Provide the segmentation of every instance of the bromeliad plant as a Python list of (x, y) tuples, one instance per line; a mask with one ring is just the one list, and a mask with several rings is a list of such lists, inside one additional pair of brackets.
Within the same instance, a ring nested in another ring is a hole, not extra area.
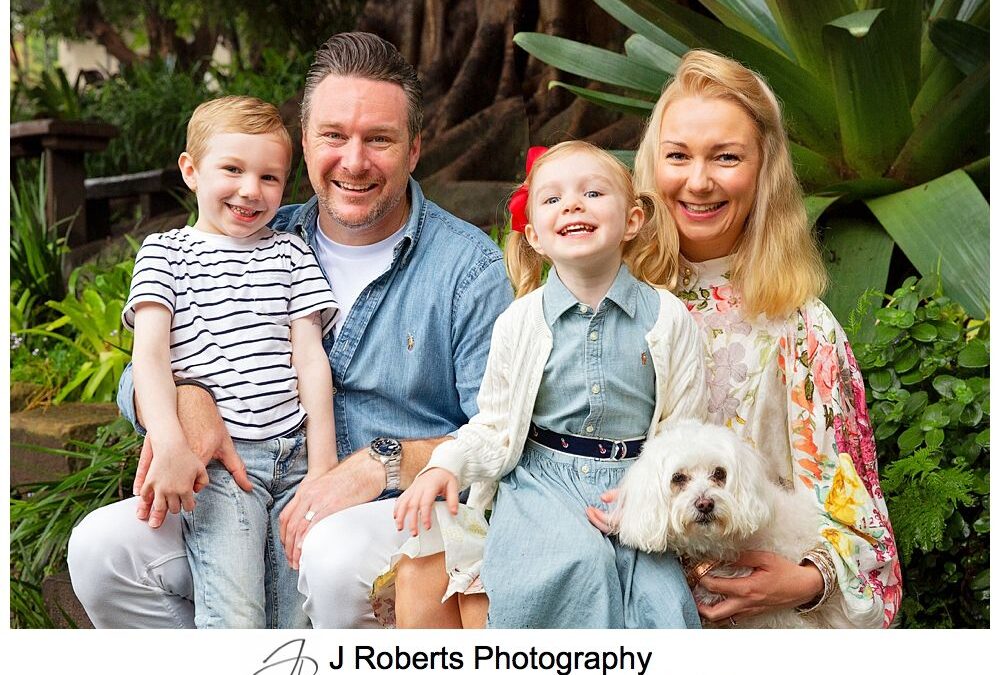
[(885, 290), (894, 243), (923, 276), (940, 273), (945, 292), (978, 319), (989, 312), (988, 262), (989, 258), (988, 203), (984, 195), (988, 169), (988, 0), (750, 0), (700, 0), (716, 20), (666, 0), (593, 0), (633, 32), (621, 54), (545, 34), (519, 33), (513, 41), (532, 55), (564, 71), (609, 85), (613, 91), (584, 88), (561, 82), (552, 83), (596, 104), (645, 117), (686, 50), (703, 47), (731, 56), (763, 75), (783, 102), (798, 176), (809, 194), (807, 204), (810, 216), (823, 232), (834, 282), (826, 301), (842, 321), (865, 289)]

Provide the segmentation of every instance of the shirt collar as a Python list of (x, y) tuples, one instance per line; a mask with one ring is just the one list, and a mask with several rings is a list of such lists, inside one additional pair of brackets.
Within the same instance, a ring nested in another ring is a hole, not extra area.
[[(569, 291), (561, 280), (553, 266), (550, 270), (543, 292), (543, 310), (547, 323), (551, 326), (564, 314), (569, 310), (578, 308), (582, 303)], [(631, 318), (635, 316), (640, 282), (634, 278), (626, 265), (622, 263), (614, 281), (604, 298), (614, 303)]]

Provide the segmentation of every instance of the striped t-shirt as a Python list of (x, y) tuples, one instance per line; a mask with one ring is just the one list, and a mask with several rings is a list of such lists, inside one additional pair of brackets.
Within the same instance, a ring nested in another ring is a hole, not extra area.
[(301, 425), (307, 415), (298, 401), (297, 377), (291, 361), (290, 322), (320, 310), (324, 335), (333, 325), (338, 310), (334, 296), (311, 251), (298, 236), (265, 229), (245, 240), (216, 235), (188, 227), (148, 236), (137, 254), (130, 294), (121, 316), (125, 326), (134, 330), (134, 307), (140, 302), (156, 302), (171, 309), (170, 357), (175, 378), (191, 378), (210, 387), (231, 437), (240, 440), (265, 440), (287, 435)]

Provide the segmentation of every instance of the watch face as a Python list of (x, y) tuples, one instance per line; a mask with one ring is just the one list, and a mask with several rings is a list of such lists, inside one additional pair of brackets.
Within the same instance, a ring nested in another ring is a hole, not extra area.
[(384, 438), (376, 438), (371, 442), (370, 446), (373, 451), (380, 455), (390, 457), (397, 455), (401, 453), (401, 444), (396, 439)]

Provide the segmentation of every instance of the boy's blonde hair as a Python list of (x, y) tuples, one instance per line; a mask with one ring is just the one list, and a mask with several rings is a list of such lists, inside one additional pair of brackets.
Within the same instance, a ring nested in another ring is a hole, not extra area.
[[(560, 143), (549, 149), (535, 161), (525, 181), (530, 193), (532, 178), (541, 166), (575, 152), (586, 152), (604, 165), (613, 184), (624, 195), (627, 208), (640, 205), (645, 215), (645, 221), (637, 236), (623, 245), (623, 260), (636, 278), (652, 285), (673, 289), (677, 279), (678, 240), (676, 230), (664, 221), (665, 208), (655, 192), (637, 192), (626, 166), (608, 152), (583, 141), (573, 140)], [(505, 241), (504, 254), (508, 274), (513, 284), (516, 298), (524, 295), (541, 286), (543, 266), (548, 260), (531, 247), (522, 233), (511, 230)], [(525, 212), (531, 222), (530, 197)]]
[(220, 133), (267, 134), (276, 134), (287, 148), (290, 158), (292, 150), (292, 141), (276, 106), (255, 97), (247, 96), (225, 96), (202, 103), (196, 108), (187, 125), (186, 151), (197, 164), (206, 153), (210, 138)]
[[(722, 99), (737, 104), (754, 123), (762, 158), (757, 179), (756, 199), (732, 254), (731, 280), (749, 316), (763, 313), (772, 318), (785, 317), (810, 298), (819, 296), (826, 287), (826, 271), (808, 223), (801, 190), (794, 173), (779, 101), (761, 77), (734, 60), (706, 50), (691, 50), (683, 57), (671, 82), (666, 86), (651, 114), (635, 159), (635, 178), (638, 189), (656, 190), (656, 166), (660, 151), (660, 129), (663, 117), (672, 101), (691, 96)], [(676, 226), (668, 215), (667, 222), (673, 230)]]

